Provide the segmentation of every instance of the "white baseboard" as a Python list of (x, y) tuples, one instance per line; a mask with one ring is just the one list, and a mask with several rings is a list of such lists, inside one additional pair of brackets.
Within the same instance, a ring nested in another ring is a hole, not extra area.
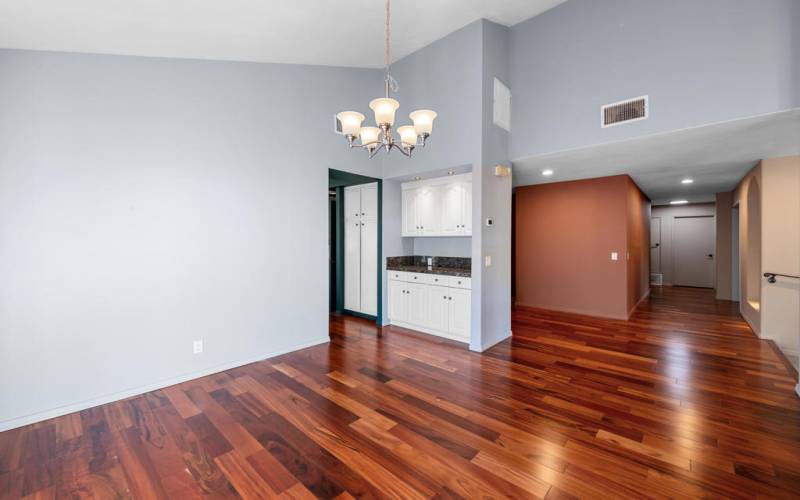
[(390, 324), (396, 326), (436, 336), (463, 343), (468, 343), (469, 339), (448, 332), (444, 332), (420, 326), (398, 321), (391, 321)]
[(57, 407), (10, 419), (0, 421), (0, 432), (31, 424), (120, 400), (146, 393), (205, 376), (295, 351), (329, 342), (329, 337), (327, 336), (280, 350), (258, 355), (218, 365), (198, 371), (185, 374), (153, 383), (105, 395), (95, 398)]
[(487, 344), (482, 344), (480, 353), (485, 351), (506, 340), (512, 336), (512, 332), (510, 329), (507, 334), (504, 336), (498, 339)]

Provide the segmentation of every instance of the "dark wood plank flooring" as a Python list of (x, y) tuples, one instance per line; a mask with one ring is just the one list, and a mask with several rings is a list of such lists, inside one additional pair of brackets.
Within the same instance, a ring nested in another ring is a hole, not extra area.
[(658, 288), (627, 323), (522, 308), (513, 312), (514, 338), (479, 356), (458, 344), (396, 328), (384, 328), (382, 335), (367, 321), (346, 317), (331, 318), (331, 344), (318, 346), (121, 401), (0, 434), (0, 498), (193, 498), (197, 497), (456, 498), (492, 497), (597, 498), (797, 497), (800, 486), (800, 400), (794, 392), (797, 377), (768, 342), (758, 340), (737, 313), (735, 303), (716, 301), (707, 290)]

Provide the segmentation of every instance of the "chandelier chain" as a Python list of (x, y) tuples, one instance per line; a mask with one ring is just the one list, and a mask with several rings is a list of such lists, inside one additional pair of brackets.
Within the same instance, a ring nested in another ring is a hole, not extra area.
[(386, 0), (386, 19), (385, 32), (386, 36), (385, 41), (385, 58), (386, 86), (387, 93), (386, 97), (389, 97), (389, 90), (396, 93), (399, 89), (399, 86), (397, 82), (390, 74), (391, 52), (391, 0)]

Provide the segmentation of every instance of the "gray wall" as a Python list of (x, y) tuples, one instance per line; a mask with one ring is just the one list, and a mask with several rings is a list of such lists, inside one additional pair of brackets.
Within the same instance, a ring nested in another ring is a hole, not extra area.
[[(371, 70), (0, 50), (0, 365), (0, 430), (327, 340), (328, 336), (327, 169), (331, 167), (374, 176), (379, 165), (349, 151), (331, 129), (331, 117), (337, 110), (360, 107), (380, 84), (380, 72)], [(205, 340), (205, 353), (192, 355), (192, 340)]]
[(426, 238), (420, 237), (418, 238), (410, 238), (413, 243), (413, 251), (415, 255), (456, 257), (471, 257), (472, 253), (471, 237), (442, 237)]
[[(391, 72), (399, 84), (399, 91), (394, 97), (402, 104), (397, 114), (396, 125), (411, 124), (408, 114), (416, 109), (434, 109), (439, 115), (434, 122), (433, 135), (427, 146), (415, 153), (415, 157), (410, 160), (398, 154), (393, 154), (383, 159), (383, 177), (390, 178), (440, 170), (475, 163), (480, 156), (481, 115), (481, 57), (482, 23), (477, 21), (392, 64)], [(378, 91), (367, 95), (378, 97)], [(369, 121), (373, 122), (374, 118), (370, 116)]]
[[(800, 78), (798, 40), (798, 0), (572, 0), (511, 28), (511, 83), (515, 90), (512, 124), (511, 158), (515, 159), (744, 117), (800, 106)], [(600, 105), (646, 94), (650, 96), (651, 114), (648, 120), (605, 129), (600, 128)]]
[[(495, 76), (508, 85), (510, 73), (509, 49), (510, 35), (509, 28), (487, 21), (483, 21), (482, 60), (482, 119), (481, 162), (474, 175), (480, 174), (480, 219), (474, 227), (473, 234), (480, 228), (479, 246), (474, 246), (474, 254), (480, 249), (481, 259), (476, 258), (480, 267), (481, 313), (480, 323), (481, 327), (480, 350), (484, 350), (511, 335), (511, 221), (512, 177), (494, 177), (494, 165), (510, 165), (508, 154), (509, 133), (493, 123), (493, 89)], [(486, 268), (484, 259), (489, 255), (492, 260), (492, 265)], [(485, 223), (486, 218), (492, 218), (493, 224), (490, 228)]]

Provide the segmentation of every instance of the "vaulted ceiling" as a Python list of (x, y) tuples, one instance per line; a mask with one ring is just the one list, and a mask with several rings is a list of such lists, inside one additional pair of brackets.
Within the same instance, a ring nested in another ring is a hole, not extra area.
[[(97, 0), (3, 0), (0, 4), (0, 48), (10, 48), (168, 57), (365, 67), (382, 67), (384, 59), (384, 26), (385, 4), (383, 0)], [(563, 2), (563, 0), (395, 0), (392, 5), (394, 60), (407, 55), (481, 17), (507, 25), (516, 24)]]

